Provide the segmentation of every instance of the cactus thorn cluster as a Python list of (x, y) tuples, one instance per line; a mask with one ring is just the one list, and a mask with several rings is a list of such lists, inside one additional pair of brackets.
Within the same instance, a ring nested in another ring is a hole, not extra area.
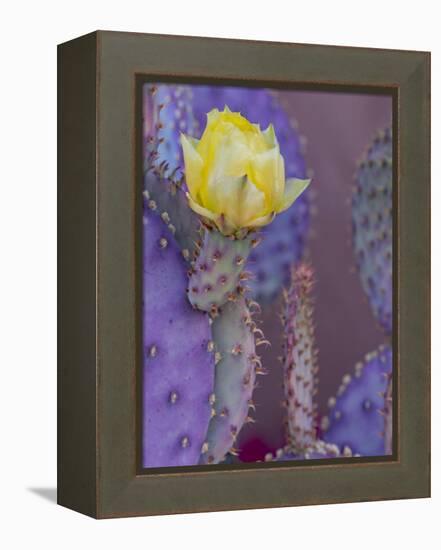
[(234, 301), (246, 291), (246, 283), (251, 276), (244, 268), (251, 249), (259, 242), (255, 235), (251, 233), (241, 240), (225, 236), (216, 230), (205, 228), (203, 238), (196, 242), (189, 276), (188, 297), (191, 304), (197, 309), (208, 312), (215, 311), (228, 301)]
[(338, 456), (340, 452), (337, 446), (319, 439), (317, 431), (317, 408), (315, 397), (317, 393), (318, 377), (317, 351), (315, 347), (314, 334), (312, 293), (313, 285), (313, 269), (308, 265), (304, 263), (291, 268), (290, 286), (283, 292), (284, 300), (283, 309), (280, 316), (282, 321), (284, 338), (282, 359), (286, 414), (286, 445), (274, 453), (267, 453), (265, 461), (281, 461), (332, 458)]
[(314, 398), (317, 392), (318, 373), (317, 352), (314, 341), (313, 309), (311, 295), (313, 284), (313, 273), (311, 267), (306, 264), (301, 264), (296, 268), (292, 267), (291, 276), (291, 283), (288, 289), (284, 291), (284, 309), (282, 317), (284, 339), (283, 346), (283, 360), (285, 403), (287, 414), (287, 442), (297, 454), (303, 452), (317, 440), (316, 428), (317, 416), (317, 410)]

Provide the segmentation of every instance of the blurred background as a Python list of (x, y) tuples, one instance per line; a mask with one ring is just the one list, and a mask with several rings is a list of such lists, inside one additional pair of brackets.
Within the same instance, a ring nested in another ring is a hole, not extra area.
[[(368, 352), (385, 342), (385, 336), (375, 320), (355, 269), (354, 257), (351, 240), (351, 202), (353, 178), (357, 163), (378, 130), (390, 126), (392, 119), (392, 101), (391, 97), (363, 94), (350, 94), (335, 92), (284, 91), (276, 93), (281, 104), (291, 118), (297, 121), (307, 168), (312, 170), (313, 180), (311, 184), (313, 213), (305, 255), (314, 268), (316, 281), (314, 290), (316, 335), (316, 343), (319, 353), (319, 392), (317, 396), (320, 416), (326, 414), (328, 397), (335, 394), (343, 376), (353, 371), (354, 366)], [(281, 362), (276, 359), (281, 355), (282, 333), (278, 315), (281, 299), (262, 308), (263, 330), (271, 344), (270, 348), (260, 348), (264, 365), (270, 373), (258, 379), (259, 387), (255, 390), (256, 423), (247, 425), (242, 430), (239, 445), (242, 460), (260, 460), (267, 451), (273, 451), (284, 444), (284, 408), (280, 406), (283, 398)]]

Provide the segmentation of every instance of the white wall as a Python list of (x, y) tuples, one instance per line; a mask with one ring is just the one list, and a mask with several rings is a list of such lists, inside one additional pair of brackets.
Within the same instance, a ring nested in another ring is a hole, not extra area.
[[(0, 159), (0, 238), (1, 245), (0, 274), (1, 371), (0, 386), (0, 545), (4, 548), (58, 548), (71, 549), (99, 547), (200, 548), (220, 549), (233, 548), (353, 548), (434, 547), (440, 539), (439, 521), (441, 509), (440, 440), (441, 405), (440, 338), (434, 339), (433, 366), (433, 500), (427, 500), (281, 509), (95, 522), (59, 507), (32, 491), (37, 488), (54, 488), (56, 480), (56, 84), (56, 44), (98, 28), (103, 29), (363, 46), (429, 50), (433, 51), (433, 206), (440, 207), (440, 122), (441, 72), (440, 25), (434, 2), (338, 1), (223, 1), (169, 0), (154, 2), (87, 0), (57, 1), (42, 0), (4, 3), (1, 12)], [(439, 335), (441, 298), (438, 281), (441, 276), (440, 237), (440, 214), (434, 215), (433, 302), (435, 336)]]

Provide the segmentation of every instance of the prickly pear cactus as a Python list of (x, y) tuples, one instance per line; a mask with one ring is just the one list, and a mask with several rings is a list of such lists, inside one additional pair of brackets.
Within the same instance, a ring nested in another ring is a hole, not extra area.
[[(280, 147), (281, 153), (285, 160), (285, 169), (287, 177), (306, 178), (306, 168), (302, 150), (303, 144), (298, 132), (296, 121), (290, 118), (279, 103), (276, 96), (270, 90), (232, 87), (192, 86), (193, 102), (193, 111), (199, 134), (205, 125), (207, 112), (214, 108), (222, 110), (226, 104), (233, 111), (237, 111), (250, 120), (257, 121), (263, 127), (273, 124)], [(272, 301), (289, 281), (291, 264), (300, 260), (303, 255), (309, 230), (311, 194), (306, 190), (289, 210), (277, 216), (271, 224), (261, 230), (262, 242), (260, 246), (251, 252), (248, 267), (253, 274), (249, 284), (253, 298), (261, 303)]]
[(181, 132), (190, 135), (196, 135), (199, 126), (193, 115), (192, 106), (192, 87), (172, 84), (145, 84), (143, 88), (143, 103), (144, 119), (143, 130), (146, 162), (150, 165), (161, 168), (164, 177), (179, 181), (183, 175), (183, 163), (182, 150), (179, 139)]
[(314, 402), (314, 397), (317, 392), (317, 353), (314, 344), (313, 310), (311, 296), (313, 281), (313, 271), (307, 264), (301, 264), (298, 268), (292, 270), (292, 278), (290, 288), (284, 293), (285, 303), (285, 308), (282, 318), (284, 329), (284, 355), (283, 359), (284, 385), (287, 414), (287, 442), (295, 452), (302, 452), (309, 447), (316, 441), (316, 406)]
[[(226, 104), (234, 111), (238, 111), (251, 120), (258, 120), (263, 127), (273, 123), (284, 159), (287, 177), (306, 178), (306, 172), (302, 140), (298, 134), (296, 121), (289, 118), (273, 93), (269, 90), (234, 87), (160, 84), (145, 84), (144, 89), (144, 129), (146, 169), (152, 170), (164, 180), (170, 180), (184, 189), (182, 151), (179, 140), (180, 132), (199, 138), (206, 123), (206, 113), (215, 108), (222, 110)], [(253, 274), (250, 286), (253, 297), (260, 302), (270, 302), (277, 296), (283, 286), (288, 283), (290, 264), (300, 260), (305, 249), (310, 222), (310, 193), (306, 191), (287, 212), (282, 213), (268, 226), (262, 229), (263, 240), (262, 245), (251, 253), (249, 267)], [(182, 250), (191, 250), (192, 241), (188, 238)], [(178, 193), (178, 206), (185, 193)], [(186, 233), (177, 230), (178, 238)], [(175, 218), (178, 223), (181, 217), (175, 214)], [(163, 209), (169, 211), (170, 207)]]
[(227, 452), (235, 454), (234, 444), (241, 429), (246, 422), (252, 421), (249, 412), (254, 408), (252, 397), (256, 374), (262, 372), (260, 360), (256, 352), (256, 345), (262, 343), (261, 332), (255, 326), (247, 302), (242, 296), (235, 301), (226, 303), (215, 317), (212, 324), (212, 349), (215, 355), (216, 365), (214, 393), (211, 397), (212, 415), (200, 462), (206, 464), (218, 463), (224, 459)]
[(317, 354), (314, 341), (313, 311), (311, 294), (313, 285), (313, 272), (310, 266), (301, 263), (297, 268), (291, 267), (291, 282), (289, 288), (284, 293), (284, 308), (281, 316), (284, 334), (283, 355), (282, 361), (284, 373), (285, 406), (287, 411), (286, 434), (287, 445), (283, 448), (278, 450), (275, 455), (268, 453), (265, 458), (266, 462), (272, 460), (281, 461), (332, 458), (339, 456), (339, 450), (336, 445), (319, 440), (317, 436), (317, 421), (315, 397), (317, 390)]
[(156, 207), (161, 211), (164, 222), (168, 224), (176, 239), (186, 260), (190, 261), (194, 251), (195, 242), (200, 238), (200, 222), (195, 213), (188, 208), (185, 192), (186, 188), (183, 173), (183, 165), (182, 150), (179, 139), (180, 133), (185, 132), (193, 133), (195, 129), (195, 123), (191, 108), (191, 91), (187, 86), (145, 84), (143, 88), (143, 110), (144, 118), (143, 122), (144, 144), (144, 195), (154, 209)]
[(352, 200), (353, 238), (353, 246), (358, 270), (363, 288), (367, 296), (374, 315), (388, 335), (392, 329), (392, 171), (392, 139), (391, 128), (378, 133), (374, 141), (357, 170), (355, 178), (356, 182)]
[(388, 454), (385, 443), (385, 404), (392, 404), (387, 398), (388, 388), (392, 370), (392, 349), (388, 346), (381, 346), (378, 350), (366, 355), (363, 362), (358, 363), (355, 367), (354, 376), (346, 375), (343, 379), (336, 396), (329, 399), (329, 415), (322, 418), (323, 439), (328, 442), (336, 443), (344, 455), (374, 456)]
[(265, 462), (278, 461), (276, 462), (322, 459), (336, 458), (340, 456), (340, 452), (337, 446), (333, 444), (327, 443), (321, 440), (317, 440), (310, 445), (304, 448), (302, 452), (294, 452), (292, 448), (289, 445), (283, 448), (277, 450), (275, 454), (271, 453), (267, 453), (265, 456)]
[(189, 208), (181, 182), (176, 182), (160, 175), (159, 170), (152, 166), (152, 169), (147, 169), (144, 176), (144, 189), (143, 196), (149, 207), (160, 214), (161, 218), (175, 238), (175, 239), (181, 250), (182, 255), (186, 261), (190, 262), (195, 253), (197, 244), (201, 236), (202, 228), (198, 216)]
[(185, 466), (197, 464), (211, 417), (211, 399), (214, 383), (214, 355), (211, 343), (211, 332), (207, 315), (193, 310), (186, 297), (187, 279), (186, 264), (170, 230), (155, 207), (146, 198), (143, 221), (143, 350), (143, 467)]
[(253, 298), (262, 303), (269, 303), (277, 297), (280, 291), (289, 281), (290, 268), (292, 264), (300, 261), (305, 251), (310, 221), (310, 195), (304, 197), (309, 191), (305, 191), (290, 209), (277, 216), (269, 227), (262, 229), (262, 241), (258, 248), (251, 251), (248, 267), (253, 274), (249, 284)]
[(190, 272), (188, 294), (190, 302), (197, 309), (208, 312), (213, 312), (242, 292), (244, 282), (249, 279), (249, 274), (243, 270), (251, 249), (260, 242), (254, 233), (242, 239), (237, 239), (224, 236), (219, 231), (206, 229), (201, 246), (197, 248)]

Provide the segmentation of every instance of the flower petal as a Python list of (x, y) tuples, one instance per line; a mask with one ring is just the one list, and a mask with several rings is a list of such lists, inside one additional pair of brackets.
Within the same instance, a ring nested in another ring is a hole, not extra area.
[(245, 175), (244, 177), (235, 179), (229, 186), (229, 201), (231, 201), (228, 215), (238, 227), (248, 227), (251, 220), (261, 216), (267, 212), (265, 197), (264, 193), (257, 188)]
[(250, 163), (249, 174), (250, 178), (257, 188), (264, 192), (267, 200), (267, 205), (268, 209), (273, 209), (280, 201), (283, 194), (285, 180), (284, 171), (284, 163), (278, 145), (261, 153), (254, 155)]
[(188, 199), (190, 207), (201, 216), (213, 222), (222, 233), (239, 235), (240, 231), (259, 227), (270, 223), (276, 214), (288, 208), (309, 184), (309, 180), (291, 179), (285, 182), (285, 166), (272, 124), (262, 133), (258, 124), (253, 124), (239, 113), (231, 112), (226, 105), (222, 113), (215, 108), (208, 113), (206, 127), (199, 141), (185, 135), (181, 136), (188, 189)]
[(212, 221), (218, 228), (223, 234), (228, 235), (234, 234), (240, 227), (230, 218), (222, 214), (215, 213), (204, 207), (195, 202), (191, 197), (189, 193), (187, 193), (187, 197), (189, 204), (190, 208), (196, 213), (205, 218)]
[(187, 186), (192, 197), (196, 199), (198, 195), (202, 182), (202, 177), (203, 161), (195, 147), (197, 144), (197, 140), (191, 139), (184, 134), (181, 134), (181, 139), (185, 168), (185, 174)]
[(219, 215), (205, 208), (193, 200), (193, 199), (190, 194), (191, 193), (187, 193), (187, 197), (190, 208), (196, 213), (204, 217), (213, 221), (215, 221), (218, 219)]
[(251, 220), (245, 225), (242, 227), (255, 228), (261, 227), (270, 224), (271, 223), (275, 216), (275, 212), (271, 212), (265, 215)]
[(200, 191), (201, 201), (203, 205), (216, 212), (225, 212), (225, 202), (233, 200), (230, 196), (230, 191), (228, 183), (244, 176), (246, 172), (249, 157), (249, 153), (244, 138), (243, 133), (239, 132), (233, 125), (227, 124), (223, 129), (212, 136), (210, 148), (204, 158), (203, 181)]
[(303, 179), (291, 178), (286, 181), (284, 195), (279, 203), (276, 211), (279, 213), (282, 212), (291, 206), (294, 202), (308, 186), (312, 180), (308, 179)]
[(278, 146), (278, 143), (273, 125), (271, 124), (270, 123), (266, 130), (263, 131), (262, 134), (268, 147), (271, 148)]

